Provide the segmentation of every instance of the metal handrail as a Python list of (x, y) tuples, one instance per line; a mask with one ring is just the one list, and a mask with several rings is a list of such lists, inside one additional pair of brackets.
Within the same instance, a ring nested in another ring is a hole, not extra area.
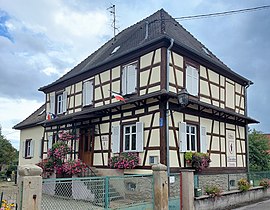
[(86, 164), (86, 171), (82, 172), (82, 177), (97, 176), (90, 166)]

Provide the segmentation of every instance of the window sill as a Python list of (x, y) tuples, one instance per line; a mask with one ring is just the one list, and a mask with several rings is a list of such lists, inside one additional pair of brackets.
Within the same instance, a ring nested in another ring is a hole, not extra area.
[(23, 157), (26, 159), (32, 159), (34, 157)]

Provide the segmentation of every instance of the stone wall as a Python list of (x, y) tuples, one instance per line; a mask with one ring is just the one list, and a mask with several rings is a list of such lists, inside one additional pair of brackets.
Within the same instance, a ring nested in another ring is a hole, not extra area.
[(180, 197), (180, 175), (178, 174), (174, 175), (169, 176), (172, 177), (169, 179), (171, 179), (169, 187), (170, 187), (170, 192), (169, 197)]
[(142, 177), (138, 176), (140, 177), (128, 177), (124, 178), (124, 186), (125, 198), (127, 199), (139, 201), (146, 201), (152, 199), (153, 195), (153, 176)]
[(204, 194), (207, 186), (218, 186), (223, 192), (227, 191), (234, 190), (238, 189), (237, 182), (242, 178), (247, 178), (247, 174), (243, 173), (239, 174), (227, 174), (209, 175), (195, 175), (195, 188), (199, 188), (202, 189), (202, 193)]
[(250, 189), (250, 190), (246, 192), (242, 192), (238, 190), (234, 190), (229, 192), (221, 193), (223, 194), (219, 197), (212, 198), (208, 196), (202, 196), (197, 198), (196, 197), (194, 202), (195, 208), (195, 210), (217, 210), (215, 209), (224, 210), (231, 209), (239, 206), (248, 202), (255, 202), (263, 198), (268, 197), (270, 196), (270, 189), (265, 190), (261, 187), (255, 187)]

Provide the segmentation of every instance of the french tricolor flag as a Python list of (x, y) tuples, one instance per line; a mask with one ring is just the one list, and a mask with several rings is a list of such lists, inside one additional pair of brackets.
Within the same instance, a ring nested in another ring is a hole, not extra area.
[(112, 96), (117, 100), (126, 102), (123, 96), (114, 92), (110, 91), (112, 92)]

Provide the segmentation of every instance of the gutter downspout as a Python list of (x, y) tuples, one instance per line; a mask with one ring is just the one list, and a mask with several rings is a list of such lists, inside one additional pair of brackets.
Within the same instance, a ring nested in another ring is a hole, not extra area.
[[(167, 173), (168, 179), (170, 176), (170, 167), (169, 146), (169, 102), (167, 98), (166, 107), (166, 143), (167, 151), (166, 149), (167, 157)], [(174, 42), (174, 39), (171, 38), (170, 41), (170, 45), (167, 49), (167, 57), (166, 76), (167, 80), (166, 85), (166, 92), (169, 93), (169, 69), (170, 71), (169, 63), (171, 51), (170, 51), (173, 46)]]
[[(247, 146), (246, 151), (246, 162), (247, 172), (249, 173), (249, 148), (248, 133), (248, 124), (245, 125), (246, 145), (247, 145), (246, 148)], [(248, 81), (247, 85), (245, 87), (245, 114), (246, 118), (248, 116), (247, 97), (247, 89), (250, 88), (248, 87), (254, 83), (252, 81)]]

